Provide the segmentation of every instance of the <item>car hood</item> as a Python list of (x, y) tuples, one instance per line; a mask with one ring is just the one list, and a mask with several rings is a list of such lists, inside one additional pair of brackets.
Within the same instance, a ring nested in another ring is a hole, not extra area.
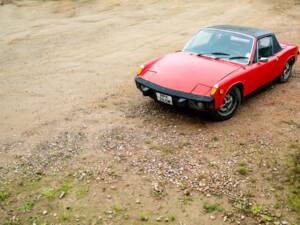
[(143, 76), (143, 78), (151, 82), (156, 84), (167, 88), (184, 92), (190, 93), (199, 85), (208, 87), (212, 87), (214, 85), (220, 80), (227, 75), (240, 68), (241, 66), (237, 64), (207, 57), (203, 56), (198, 56), (194, 54), (186, 52), (179, 52), (175, 53), (169, 54), (155, 62)]

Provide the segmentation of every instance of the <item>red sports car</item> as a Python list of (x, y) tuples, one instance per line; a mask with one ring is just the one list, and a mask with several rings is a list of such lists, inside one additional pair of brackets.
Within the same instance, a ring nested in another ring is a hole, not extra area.
[(286, 82), (290, 77), (292, 72), (292, 68), (298, 57), (299, 53), (297, 46), (278, 42), (274, 33), (264, 30), (246, 27), (227, 25), (220, 25), (203, 28), (186, 44), (182, 51), (165, 55), (152, 60), (139, 68), (135, 81), (137, 86), (142, 92), (144, 96), (150, 96), (156, 100), (170, 105), (183, 106), (187, 106), (199, 110), (205, 110), (210, 112), (214, 119), (219, 120), (225, 120), (232, 117), (240, 104), (243, 97), (264, 85), (276, 79), (282, 82)]

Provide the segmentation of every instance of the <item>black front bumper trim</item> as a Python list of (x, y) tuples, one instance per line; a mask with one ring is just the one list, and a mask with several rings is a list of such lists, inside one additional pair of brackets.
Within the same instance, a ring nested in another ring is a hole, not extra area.
[(136, 77), (135, 80), (137, 87), (142, 91), (144, 96), (151, 96), (151, 94), (156, 94), (154, 93), (150, 93), (154, 91), (158, 92), (175, 97), (179, 98), (178, 102), (183, 104), (181, 105), (185, 105), (186, 103), (187, 102), (183, 100), (192, 100), (196, 102), (208, 103), (212, 103), (214, 99), (212, 97), (195, 95), (190, 93), (187, 93), (170, 89), (161, 86), (148, 81), (143, 79), (139, 77)]

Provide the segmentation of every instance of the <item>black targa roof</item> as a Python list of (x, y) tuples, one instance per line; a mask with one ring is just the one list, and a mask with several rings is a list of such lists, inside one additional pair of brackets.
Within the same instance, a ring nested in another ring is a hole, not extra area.
[(241, 33), (246, 34), (252, 36), (256, 38), (260, 38), (265, 36), (274, 35), (274, 33), (269, 31), (264, 30), (255, 28), (241, 26), (231, 25), (214, 25), (216, 26), (205, 27), (208, 28), (217, 29), (229, 31)]

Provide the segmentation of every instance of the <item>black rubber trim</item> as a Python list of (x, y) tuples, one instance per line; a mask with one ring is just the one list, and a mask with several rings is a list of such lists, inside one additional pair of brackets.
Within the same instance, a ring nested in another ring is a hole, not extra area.
[(169, 95), (181, 98), (184, 98), (189, 100), (193, 100), (199, 102), (211, 103), (214, 99), (212, 97), (195, 95), (193, 94), (183, 92), (170, 89), (166, 88), (148, 81), (141, 78), (141, 77), (137, 77), (136, 76), (135, 81), (138, 87), (141, 85), (142, 85), (151, 89), (158, 92)]

